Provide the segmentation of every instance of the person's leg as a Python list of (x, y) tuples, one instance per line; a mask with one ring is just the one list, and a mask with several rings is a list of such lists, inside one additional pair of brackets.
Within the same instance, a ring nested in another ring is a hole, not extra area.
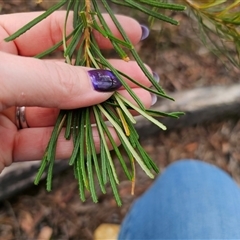
[(141, 197), (136, 202), (125, 219), (120, 230), (119, 239), (127, 240), (142, 239), (240, 239), (240, 190), (235, 182), (226, 173), (214, 166), (195, 160), (181, 160), (169, 166), (155, 182), (149, 190)]

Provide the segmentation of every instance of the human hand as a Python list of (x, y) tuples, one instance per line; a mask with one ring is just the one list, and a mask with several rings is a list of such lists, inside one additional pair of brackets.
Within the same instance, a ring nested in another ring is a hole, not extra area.
[[(99, 92), (94, 90), (88, 74), (88, 69), (84, 67), (77, 67), (66, 64), (62, 61), (56, 60), (39, 60), (31, 57), (47, 49), (62, 39), (62, 29), (66, 12), (60, 11), (53, 14), (21, 36), (12, 42), (5, 42), (4, 39), (41, 13), (25, 13), (4, 15), (0, 16), (0, 56), (2, 60), (0, 67), (0, 166), (0, 172), (14, 161), (22, 161), (37, 160), (42, 158), (58, 114), (60, 109), (71, 109), (84, 107), (100, 103), (108, 99), (114, 92)], [(111, 64), (121, 71), (149, 87), (151, 84), (142, 72), (135, 62), (125, 62), (121, 60), (110, 59)], [(137, 44), (140, 40), (142, 36), (142, 28), (135, 20), (125, 16), (117, 16), (120, 22), (127, 34), (133, 44)], [(69, 158), (71, 154), (73, 146), (72, 141), (65, 140), (64, 135), (60, 134), (57, 147), (56, 158)], [(16, 126), (16, 106), (26, 106), (25, 114), (28, 127), (20, 130)], [(150, 106), (152, 102), (152, 97), (149, 92), (136, 86), (132, 83), (128, 82), (131, 87), (134, 91), (142, 100), (146, 107)], [(112, 47), (109, 41), (96, 33), (96, 38), (101, 49), (108, 49)], [(116, 37), (121, 37), (108, 16), (105, 16), (109, 25)], [(99, 141), (97, 130), (93, 128), (93, 131), (96, 149), (99, 149)], [(114, 129), (110, 128), (111, 133), (115, 141), (120, 144)], [(118, 91), (123, 95), (131, 99), (125, 89), (121, 88)], [(72, 29), (70, 20), (67, 28), (70, 34)]]

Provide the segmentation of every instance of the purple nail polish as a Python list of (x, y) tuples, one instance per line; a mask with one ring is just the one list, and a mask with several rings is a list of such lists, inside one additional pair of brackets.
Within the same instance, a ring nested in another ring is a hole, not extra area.
[(114, 91), (120, 88), (122, 85), (118, 78), (109, 70), (101, 69), (98, 69), (94, 70), (89, 70), (88, 73), (90, 77), (93, 87), (96, 91), (103, 92), (109, 92)]
[(145, 25), (141, 25), (142, 33), (142, 35), (140, 40), (142, 40), (146, 39), (149, 35), (150, 32), (148, 27)]
[(153, 77), (158, 84), (160, 80), (160, 79), (159, 75), (155, 72), (152, 72), (153, 76)]

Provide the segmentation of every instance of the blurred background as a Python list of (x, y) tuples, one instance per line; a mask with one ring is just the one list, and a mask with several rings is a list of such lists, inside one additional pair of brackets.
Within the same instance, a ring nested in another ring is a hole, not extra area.
[[(160, 77), (160, 84), (166, 91), (176, 99), (176, 103), (172, 103), (169, 111), (177, 110), (186, 111), (186, 116), (173, 124), (165, 120), (169, 130), (164, 132), (142, 123), (137, 127), (142, 139), (141, 143), (162, 171), (169, 164), (180, 159), (187, 158), (199, 159), (217, 165), (229, 174), (240, 184), (240, 127), (239, 114), (240, 96), (229, 103), (224, 102), (231, 93), (229, 89), (239, 88), (239, 70), (231, 66), (227, 66), (217, 57), (210, 52), (199, 40), (196, 22), (190, 19), (187, 11), (183, 13), (165, 12), (180, 22), (178, 27), (156, 21), (151, 29), (150, 36), (136, 47), (144, 62), (148, 64)], [(103, 223), (109, 223), (120, 224), (134, 200), (144, 192), (150, 186), (152, 181), (137, 167), (137, 173), (135, 195), (131, 196), (131, 182), (127, 182), (121, 171), (118, 173), (122, 182), (118, 185), (123, 204), (122, 208), (117, 206), (110, 188), (106, 195), (98, 193), (99, 203), (94, 205), (89, 195), (84, 204), (79, 200), (77, 183), (73, 176), (72, 170), (65, 167), (54, 176), (53, 189), (50, 193), (46, 192), (44, 182), (37, 186), (32, 186), (5, 199), (0, 202), (0, 240), (21, 239), (93, 239), (93, 233), (98, 226)], [(35, 0), (0, 0), (0, 14), (6, 14), (31, 11), (41, 11), (54, 4), (54, 0), (50, 1), (43, 1), (38, 5)], [(140, 22), (147, 25), (147, 17), (141, 14), (117, 7), (113, 7), (116, 13), (125, 14), (130, 14)], [(156, 108), (166, 107), (165, 102), (159, 99)], [(9, 187), (0, 183), (0, 190)], [(115, 55), (110, 52), (106, 52), (111, 57)], [(200, 94), (195, 90), (202, 89)], [(200, 101), (202, 108), (198, 109)]]

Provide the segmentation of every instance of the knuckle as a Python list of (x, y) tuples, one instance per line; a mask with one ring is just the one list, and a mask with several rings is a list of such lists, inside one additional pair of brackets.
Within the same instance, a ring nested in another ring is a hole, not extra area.
[(59, 68), (56, 68), (57, 77), (58, 81), (58, 86), (61, 90), (62, 93), (67, 95), (72, 94), (73, 94), (74, 90), (75, 82), (75, 77), (73, 72), (70, 68), (66, 69), (69, 71), (63, 71), (63, 69), (58, 67)]
[[(51, 77), (51, 83), (53, 91), (53, 93), (56, 98), (56, 107), (60, 107), (58, 106), (63, 104), (68, 99), (72, 99), (76, 94), (76, 80), (77, 76), (76, 71), (74, 71), (73, 67), (66, 65), (68, 64), (55, 62), (54, 67), (53, 69), (51, 66), (51, 74), (49, 74)], [(53, 72), (54, 69), (54, 74)]]

